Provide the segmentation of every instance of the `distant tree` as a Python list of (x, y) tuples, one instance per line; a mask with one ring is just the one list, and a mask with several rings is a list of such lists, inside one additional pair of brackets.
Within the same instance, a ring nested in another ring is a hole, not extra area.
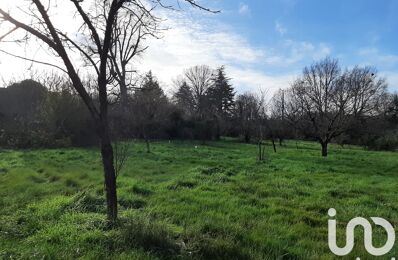
[(287, 110), (286, 105), (287, 107), (286, 100), (286, 90), (282, 89), (279, 89), (274, 95), (271, 101), (272, 101), (271, 108), (271, 116), (272, 124), (270, 124), (270, 130), (273, 136), (277, 138), (279, 138), (279, 143), (281, 147), (283, 144), (284, 139), (289, 135), (287, 118), (286, 111)]
[(133, 96), (132, 105), (132, 112), (133, 120), (136, 126), (138, 132), (141, 137), (143, 137), (147, 145), (147, 152), (150, 153), (150, 142), (151, 136), (155, 130), (159, 130), (167, 119), (168, 105), (168, 100), (166, 96), (160, 86), (150, 70), (146, 75), (143, 81), (142, 87), (135, 92)]
[(195, 103), (193, 94), (192, 90), (188, 85), (186, 81), (181, 81), (183, 82), (179, 82), (175, 83), (178, 84), (178, 88), (173, 97), (175, 103), (176, 103), (177, 107), (183, 111), (185, 115), (190, 116), (194, 115), (195, 110), (194, 112)]
[(337, 60), (326, 58), (304, 69), (303, 74), (291, 87), (293, 97), (289, 105), (300, 119), (301, 129), (308, 135), (316, 138), (321, 145), (322, 149), (322, 156), (326, 157), (328, 154), (328, 144), (335, 138), (346, 132), (352, 122), (356, 120), (365, 118), (374, 114), (385, 91), (386, 87), (385, 80), (377, 78), (376, 70), (368, 68), (355, 68), (342, 73)]
[(199, 118), (204, 118), (206, 111), (208, 107), (207, 98), (207, 93), (208, 89), (212, 86), (213, 71), (210, 67), (205, 65), (195, 66), (185, 70), (184, 74), (184, 78), (186, 83), (189, 87), (191, 91), (193, 99), (195, 112)]
[(258, 121), (260, 117), (261, 109), (261, 102), (254, 94), (248, 93), (238, 95), (238, 96), (235, 102), (235, 120), (240, 133), (242, 135), (245, 142), (249, 143), (256, 131), (256, 127), (258, 126)]
[(327, 58), (319, 62), (315, 63), (309, 67), (304, 68), (302, 77), (293, 84), (292, 89), (297, 101), (303, 114), (301, 118), (307, 120), (305, 125), (307, 132), (310, 128), (310, 135), (314, 136), (319, 142), (322, 148), (322, 156), (326, 157), (328, 154), (328, 144), (333, 138), (341, 134), (345, 120), (344, 116), (349, 96), (340, 81), (341, 70), (337, 61)]
[(396, 126), (398, 126), (398, 93), (396, 93), (392, 95), (389, 103), (386, 109), (386, 115), (389, 120), (390, 121)]
[(293, 131), (292, 135), (296, 141), (296, 147), (298, 150), (298, 140), (300, 137), (300, 131), (302, 135), (302, 131), (305, 127), (304, 128), (305, 122), (305, 120), (301, 120), (304, 114), (298, 98), (295, 94), (292, 88), (291, 88), (284, 90), (285, 106), (285, 116), (288, 127)]
[(354, 68), (345, 72), (342, 76), (341, 83), (345, 84), (345, 88), (349, 95), (349, 99), (348, 106), (350, 114), (357, 119), (365, 119), (371, 115), (375, 115), (379, 113), (379, 109), (383, 104), (387, 86), (386, 82), (384, 78), (378, 78), (376, 69), (368, 66), (362, 67), (355, 66)]
[(2, 116), (0, 123), (2, 137), (0, 140), (0, 144), (15, 148), (20, 148), (39, 147), (45, 144), (49, 144), (51, 139), (51, 132), (49, 128), (49, 123), (46, 116), (46, 108), (45, 106), (48, 93), (47, 89), (37, 81), (29, 79), (16, 83), (12, 84), (6, 88), (0, 90), (0, 113)]
[(213, 84), (209, 88), (207, 92), (208, 98), (211, 106), (215, 108), (217, 114), (224, 118), (228, 118), (232, 115), (234, 107), (234, 102), (235, 92), (233, 87), (230, 83), (230, 79), (226, 75), (224, 65), (223, 67), (218, 68), (213, 79)]
[(235, 92), (233, 86), (229, 83), (230, 79), (226, 77), (224, 65), (223, 67), (218, 68), (214, 76), (213, 83), (207, 90), (207, 96), (209, 104), (211, 110), (214, 115), (217, 126), (216, 127), (216, 138), (219, 139), (221, 133), (224, 129), (226, 124), (232, 116), (234, 107), (234, 102)]
[(185, 111), (189, 111), (189, 115), (192, 125), (193, 134), (195, 138), (202, 140), (202, 144), (213, 136), (214, 122), (214, 117), (211, 111), (207, 94), (209, 89), (213, 83), (213, 70), (208, 66), (203, 65), (191, 67), (185, 70), (183, 75), (179, 80), (179, 88), (175, 96), (176, 101)]

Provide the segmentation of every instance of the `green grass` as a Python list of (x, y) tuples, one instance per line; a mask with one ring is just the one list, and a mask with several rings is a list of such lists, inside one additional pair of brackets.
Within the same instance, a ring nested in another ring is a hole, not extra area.
[[(396, 228), (398, 223), (398, 154), (386, 152), (369, 152), (356, 147), (342, 148), (331, 145), (329, 158), (321, 158), (319, 144), (301, 141), (297, 150), (295, 142), (287, 142), (286, 146), (273, 153), (271, 147), (267, 147), (267, 161), (256, 162), (257, 147), (230, 141), (208, 143), (204, 146), (189, 142), (157, 143), (152, 144), (152, 153), (146, 153), (144, 143), (133, 143), (131, 156), (118, 179), (120, 223), (112, 229), (106, 223), (103, 189), (103, 180), (99, 154), (96, 149), (67, 149), (14, 151), (0, 150), (0, 258), (11, 259), (27, 258), (44, 259), (68, 258), (106, 259), (335, 259), (327, 244), (327, 209), (336, 208), (339, 224), (339, 245), (345, 241), (345, 226), (350, 219), (357, 216), (369, 217), (376, 216), (387, 218)], [(364, 249), (362, 232), (358, 232), (355, 249), (347, 259), (372, 259)], [(374, 233), (375, 245), (384, 245), (385, 236), (382, 230), (375, 228)], [(396, 245), (389, 256), (398, 256), (398, 249)]]

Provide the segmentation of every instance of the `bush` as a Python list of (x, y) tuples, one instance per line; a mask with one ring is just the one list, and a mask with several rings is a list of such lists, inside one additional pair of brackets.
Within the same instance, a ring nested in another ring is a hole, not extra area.
[(394, 151), (398, 149), (398, 132), (397, 130), (395, 131), (391, 131), (387, 132), (384, 136), (379, 137), (369, 143), (368, 148), (368, 149), (375, 150), (379, 150)]

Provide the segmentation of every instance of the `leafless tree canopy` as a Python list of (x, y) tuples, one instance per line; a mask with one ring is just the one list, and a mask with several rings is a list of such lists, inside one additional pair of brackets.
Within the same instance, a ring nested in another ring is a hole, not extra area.
[(322, 144), (322, 155), (327, 156), (327, 145), (332, 139), (337, 137), (346, 131), (348, 126), (352, 121), (361, 116), (369, 116), (375, 111), (380, 102), (380, 98), (386, 90), (385, 80), (377, 77), (376, 70), (368, 67), (362, 68), (356, 67), (351, 70), (346, 70), (343, 74), (337, 60), (327, 58), (323, 60), (305, 68), (301, 77), (294, 82), (287, 95), (288, 99), (285, 106), (287, 116), (293, 123), (296, 118), (307, 120), (308, 124), (301, 125), (308, 128), (309, 124), (313, 130), (312, 135)]
[(195, 104), (194, 103), (195, 108), (199, 111), (203, 110), (205, 96), (207, 91), (212, 84), (212, 79), (214, 71), (210, 67), (205, 65), (195, 66), (190, 68), (186, 70), (184, 74), (187, 85), (192, 89), (193, 97)]

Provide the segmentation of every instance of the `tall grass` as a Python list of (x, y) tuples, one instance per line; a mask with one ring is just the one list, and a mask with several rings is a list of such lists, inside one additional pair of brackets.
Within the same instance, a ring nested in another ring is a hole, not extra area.
[[(0, 153), (0, 258), (69, 259), (81, 258), (90, 259), (335, 259), (327, 245), (327, 209), (336, 208), (339, 224), (339, 244), (344, 243), (344, 227), (349, 220), (357, 216), (369, 217), (376, 216), (386, 218), (397, 227), (398, 221), (397, 187), (398, 163), (398, 153), (372, 152), (353, 147), (342, 148), (332, 145), (329, 158), (321, 158), (318, 145), (310, 142), (300, 142), (297, 150), (295, 142), (288, 142), (275, 153), (267, 146), (267, 161), (257, 162), (257, 147), (229, 140), (201, 145), (192, 142), (154, 143), (152, 153), (147, 154), (143, 143), (133, 143), (133, 152), (118, 180), (120, 224), (112, 228), (107, 226), (99, 152), (95, 149), (65, 149), (12, 151), (3, 149)], [(355, 248), (349, 258), (371, 259), (363, 247), (363, 234), (359, 231)], [(381, 229), (375, 229), (374, 239), (375, 245), (382, 245), (386, 238)], [(389, 256), (396, 256), (398, 252), (396, 245)]]

